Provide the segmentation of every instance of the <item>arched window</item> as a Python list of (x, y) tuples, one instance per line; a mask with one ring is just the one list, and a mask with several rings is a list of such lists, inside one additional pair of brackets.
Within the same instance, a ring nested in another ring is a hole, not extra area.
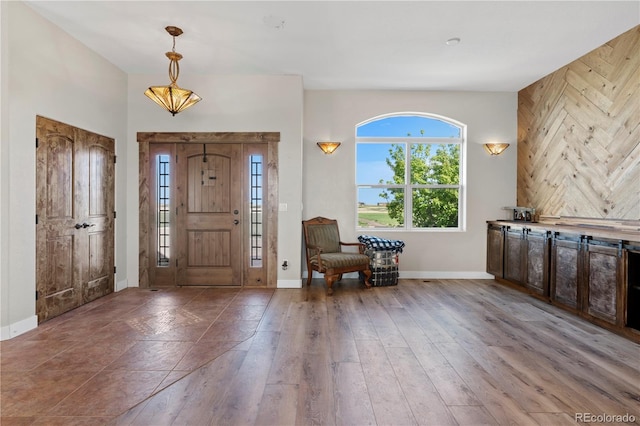
[(465, 171), (464, 162), (466, 126), (452, 119), (431, 114), (413, 113), (399, 113), (374, 118), (356, 125), (356, 150), (357, 222), (358, 229), (391, 229), (414, 230), (443, 229), (464, 230)]

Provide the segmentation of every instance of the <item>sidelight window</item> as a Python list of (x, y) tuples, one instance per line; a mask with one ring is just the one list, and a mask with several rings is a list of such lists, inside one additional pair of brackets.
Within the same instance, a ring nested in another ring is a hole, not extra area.
[(157, 209), (156, 213), (157, 243), (156, 253), (157, 257), (156, 263), (158, 267), (168, 267), (170, 259), (170, 170), (170, 155), (158, 155), (156, 158), (156, 180), (157, 184), (156, 191), (156, 201)]
[(260, 155), (250, 155), (250, 224), (250, 267), (262, 268), (263, 254), (262, 256), (263, 233), (263, 157)]

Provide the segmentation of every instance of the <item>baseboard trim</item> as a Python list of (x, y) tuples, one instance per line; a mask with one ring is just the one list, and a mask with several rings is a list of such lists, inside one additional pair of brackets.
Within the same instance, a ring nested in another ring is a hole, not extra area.
[(494, 276), (482, 271), (399, 271), (399, 278), (410, 279), (493, 279)]
[(127, 278), (126, 279), (116, 283), (115, 288), (115, 292), (118, 292), (123, 290), (129, 287)]
[(37, 314), (31, 317), (17, 322), (1, 328), (0, 331), (0, 340), (8, 340), (15, 337), (25, 333), (38, 327), (38, 321)]
[[(399, 270), (399, 278), (403, 279), (494, 279), (494, 276), (482, 271), (405, 271)], [(344, 274), (344, 278), (358, 278), (358, 273), (349, 273)], [(322, 278), (325, 276), (314, 271), (312, 278)], [(303, 279), (308, 277), (307, 271), (303, 271)]]
[(277, 288), (302, 288), (302, 281), (301, 279), (297, 279), (295, 280), (278, 280), (277, 283)]

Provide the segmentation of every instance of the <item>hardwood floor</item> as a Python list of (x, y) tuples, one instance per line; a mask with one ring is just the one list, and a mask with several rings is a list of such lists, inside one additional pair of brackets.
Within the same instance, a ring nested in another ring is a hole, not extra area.
[[(97, 425), (291, 425), (296, 424), (383, 425), (576, 424), (576, 413), (582, 413), (583, 423), (590, 423), (587, 416), (633, 416), (632, 422), (640, 425), (640, 346), (550, 305), (490, 280), (401, 280), (398, 286), (366, 289), (353, 279), (336, 283), (334, 295), (328, 298), (322, 281), (315, 279), (311, 287), (300, 289), (179, 289), (152, 291), (132, 288), (100, 299), (46, 323), (36, 330), (0, 344), (1, 425)], [(599, 423), (623, 424), (623, 420), (613, 417)]]

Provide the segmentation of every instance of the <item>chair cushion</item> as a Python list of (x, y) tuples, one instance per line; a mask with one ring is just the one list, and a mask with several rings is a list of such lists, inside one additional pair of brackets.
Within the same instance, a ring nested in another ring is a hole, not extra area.
[(335, 253), (341, 251), (338, 228), (336, 224), (320, 224), (316, 225), (308, 225), (308, 232), (309, 244), (313, 246), (318, 246), (322, 247), (323, 253)]
[[(369, 265), (370, 258), (366, 255), (357, 253), (340, 252), (342, 253), (321, 253), (322, 266), (321, 270), (328, 269), (333, 269), (354, 267), (355, 268), (362, 267), (366, 269)], [(313, 256), (310, 263), (314, 266), (318, 266), (317, 256)]]

